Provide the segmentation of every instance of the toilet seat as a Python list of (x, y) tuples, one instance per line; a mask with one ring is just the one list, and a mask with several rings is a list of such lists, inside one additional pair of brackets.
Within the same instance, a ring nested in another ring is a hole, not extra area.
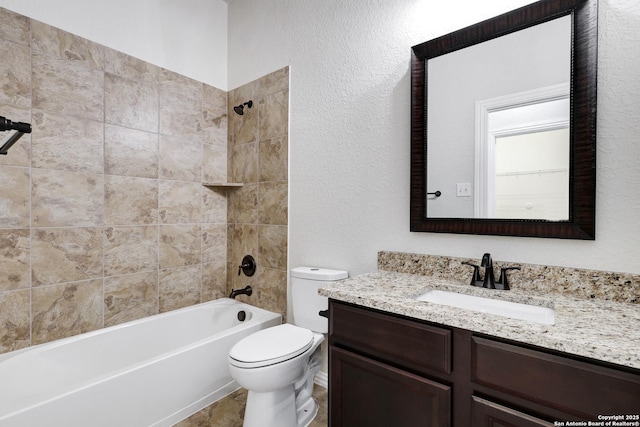
[(293, 358), (303, 353), (313, 345), (314, 339), (313, 331), (290, 324), (283, 324), (277, 326), (265, 329), (252, 334), (244, 338), (234, 345), (229, 353), (229, 362), (235, 366), (243, 368), (256, 368), (276, 364)]

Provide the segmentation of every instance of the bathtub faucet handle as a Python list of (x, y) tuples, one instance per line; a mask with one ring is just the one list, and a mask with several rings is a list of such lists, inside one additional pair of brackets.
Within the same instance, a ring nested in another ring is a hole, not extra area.
[(239, 265), (238, 275), (240, 276), (243, 271), (246, 276), (251, 276), (255, 273), (256, 269), (256, 263), (254, 258), (250, 255), (245, 255), (242, 260), (242, 262), (240, 266)]

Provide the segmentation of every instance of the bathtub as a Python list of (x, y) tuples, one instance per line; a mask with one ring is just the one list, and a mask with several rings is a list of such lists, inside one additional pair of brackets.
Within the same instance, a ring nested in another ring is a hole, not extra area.
[(238, 388), (230, 376), (227, 364), (228, 351), (240, 339), (255, 331), (281, 323), (281, 316), (228, 298), (217, 300), (0, 355), (0, 427), (29, 427), (46, 425), (56, 427), (125, 427), (170, 426), (207, 406)]

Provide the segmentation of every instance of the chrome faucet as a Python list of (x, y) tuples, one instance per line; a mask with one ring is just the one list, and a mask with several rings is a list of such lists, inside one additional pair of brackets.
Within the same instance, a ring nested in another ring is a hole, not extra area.
[[(485, 253), (482, 258), (480, 266), (469, 262), (462, 262), (462, 264), (472, 266), (474, 269), (470, 285), (489, 289), (508, 290), (510, 289), (506, 272), (509, 270), (520, 270), (521, 268), (517, 266), (506, 267), (502, 267), (498, 281), (496, 282), (493, 268), (493, 264), (491, 256), (489, 253)], [(483, 277), (481, 279), (479, 270), (481, 266), (485, 269)]]

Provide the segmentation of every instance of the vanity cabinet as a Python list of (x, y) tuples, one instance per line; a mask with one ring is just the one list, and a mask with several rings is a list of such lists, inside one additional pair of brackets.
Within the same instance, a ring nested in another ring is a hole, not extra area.
[(495, 426), (535, 427), (553, 426), (554, 421), (584, 420), (597, 421), (599, 415), (636, 415), (640, 413), (640, 370), (616, 366), (478, 334), (465, 330), (421, 321), (337, 301), (330, 299), (329, 364), (329, 419), (331, 427), (372, 426), (488, 427)]
[(430, 372), (446, 376), (451, 372), (451, 330), (444, 329), (347, 305), (331, 302), (330, 307), (330, 336), (329, 340), (330, 380), (330, 426), (444, 426), (451, 426), (451, 384), (438, 382)]

